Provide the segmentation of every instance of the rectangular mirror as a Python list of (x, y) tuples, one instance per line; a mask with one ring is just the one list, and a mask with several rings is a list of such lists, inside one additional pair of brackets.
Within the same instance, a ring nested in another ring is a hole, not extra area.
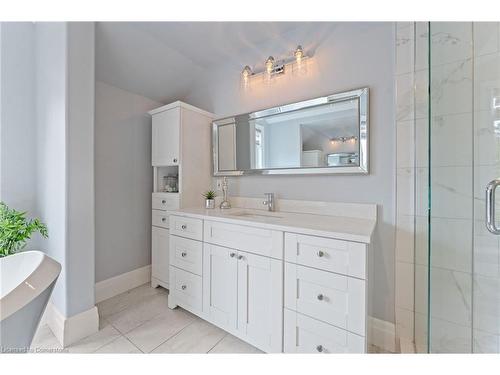
[(369, 92), (368, 88), (351, 91), (235, 116), (214, 121), (213, 126), (213, 142), (214, 176), (232, 176), (250, 174), (368, 174), (368, 109)]

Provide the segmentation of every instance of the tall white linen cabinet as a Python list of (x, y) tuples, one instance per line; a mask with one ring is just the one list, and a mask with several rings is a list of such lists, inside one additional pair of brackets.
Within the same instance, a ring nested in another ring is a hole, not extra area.
[(152, 196), (152, 270), (151, 281), (152, 287), (162, 286), (169, 289), (169, 219), (167, 211), (180, 208), (202, 206), (204, 203), (203, 192), (211, 188), (212, 165), (211, 146), (211, 124), (214, 118), (213, 114), (179, 101), (172, 103), (150, 111), (152, 118), (152, 160), (154, 184)]

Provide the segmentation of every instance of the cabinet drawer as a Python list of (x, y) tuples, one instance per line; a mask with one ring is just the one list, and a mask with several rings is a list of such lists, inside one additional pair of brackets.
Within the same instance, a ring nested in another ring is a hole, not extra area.
[(203, 236), (203, 220), (185, 217), (174, 215), (170, 215), (170, 228), (172, 234), (187, 238), (193, 239), (201, 241)]
[(366, 312), (365, 289), (365, 281), (354, 278), (289, 263), (285, 263), (285, 307), (357, 334), (366, 337), (365, 326)]
[(153, 226), (160, 227), (168, 229), (169, 227), (169, 216), (165, 211), (159, 210), (152, 210), (152, 224)]
[(170, 292), (173, 293), (176, 303), (190, 311), (202, 313), (202, 279), (201, 277), (172, 266), (170, 266)]
[(178, 194), (166, 193), (152, 193), (152, 209), (163, 210), (174, 210), (179, 208), (179, 198)]
[(366, 246), (365, 244), (319, 237), (303, 235), (291, 233), (285, 233), (285, 260), (291, 262), (320, 269), (365, 279), (366, 277)]
[(366, 353), (366, 338), (355, 334), (287, 309), (284, 309), (284, 353)]
[(260, 255), (267, 256), (279, 259), (283, 259), (283, 232), (233, 224), (209, 221), (205, 220), (204, 227), (204, 241), (210, 243), (240, 250)]
[(202, 276), (202, 242), (171, 235), (170, 238), (170, 263), (175, 266), (181, 269)]

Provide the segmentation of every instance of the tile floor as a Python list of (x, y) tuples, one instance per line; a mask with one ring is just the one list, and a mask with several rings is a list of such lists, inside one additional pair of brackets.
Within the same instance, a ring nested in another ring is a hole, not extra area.
[(33, 352), (43, 353), (52, 352), (81, 353), (263, 353), (259, 350), (209, 323), (180, 308), (173, 310), (167, 309), (167, 291), (162, 288), (152, 289), (148, 283), (127, 292), (97, 304), (100, 317), (100, 328), (98, 332), (68, 347), (63, 349), (47, 325), (39, 327), (32, 344)]
[[(213, 325), (180, 308), (172, 310), (167, 307), (167, 291), (162, 288), (152, 289), (148, 283), (97, 304), (100, 317), (100, 328), (98, 332), (68, 347), (63, 349), (47, 325), (40, 326), (31, 345), (34, 353), (211, 353), (262, 353), (261, 351)], [(369, 353), (388, 353), (377, 347), (370, 344)]]

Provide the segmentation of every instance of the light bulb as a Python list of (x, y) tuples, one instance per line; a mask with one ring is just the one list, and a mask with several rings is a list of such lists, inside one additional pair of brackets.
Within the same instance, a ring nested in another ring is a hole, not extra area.
[(304, 53), (301, 45), (298, 45), (294, 53), (294, 54), (297, 64), (301, 64), (302, 60), (304, 56)]

